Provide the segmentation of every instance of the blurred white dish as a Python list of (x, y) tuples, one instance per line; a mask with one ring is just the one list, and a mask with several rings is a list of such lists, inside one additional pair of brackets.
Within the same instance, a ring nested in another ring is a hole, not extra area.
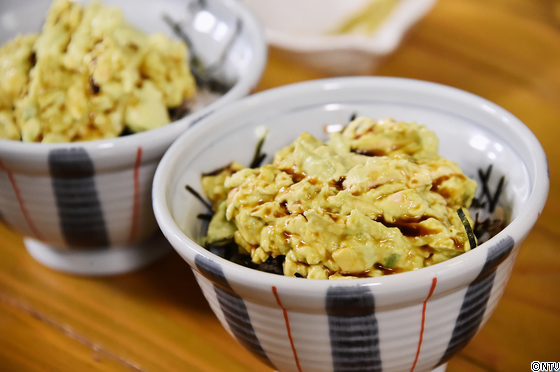
[[(272, 46), (278, 49), (287, 57), (316, 68), (332, 75), (351, 75), (371, 73), (382, 59), (397, 48), (406, 32), (434, 6), (436, 0), (289, 0), (282, 1), (267, 0), (242, 0), (255, 14), (265, 29), (267, 41)], [(337, 34), (333, 32), (352, 17), (363, 15), (367, 10), (375, 10), (375, 3), (380, 3), (384, 12), (391, 6), (390, 12), (371, 34)]]

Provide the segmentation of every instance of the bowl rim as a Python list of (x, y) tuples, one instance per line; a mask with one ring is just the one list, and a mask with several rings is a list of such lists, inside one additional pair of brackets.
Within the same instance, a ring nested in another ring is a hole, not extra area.
[[(405, 78), (367, 76), (369, 77), (338, 77), (315, 80), (292, 84), (263, 91), (244, 98), (205, 118), (187, 134), (178, 138), (168, 150), (156, 170), (152, 191), (154, 213), (161, 230), (177, 252), (193, 267), (192, 260), (197, 254), (218, 263), (223, 270), (228, 281), (249, 287), (268, 288), (274, 286), (287, 292), (299, 294), (323, 293), (327, 288), (335, 286), (376, 286), (378, 290), (385, 293), (394, 292), (395, 288), (411, 294), (417, 300), (425, 297), (426, 283), (430, 283), (434, 277), (453, 281), (453, 288), (467, 286), (480, 272), (480, 263), (485, 261), (489, 248), (508, 236), (514, 237), (516, 246), (525, 238), (536, 221), (545, 204), (549, 189), (548, 165), (543, 148), (529, 128), (512, 114), (498, 105), (471, 93), (452, 87), (436, 83)], [(507, 117), (509, 122), (518, 133), (520, 139), (530, 148), (533, 164), (527, 165), (534, 167), (534, 179), (529, 173), (530, 194), (518, 217), (496, 236), (469, 252), (444, 262), (417, 270), (396, 275), (348, 280), (305, 280), (262, 272), (239, 265), (214, 255), (186, 236), (175, 222), (168, 207), (167, 197), (173, 194), (176, 184), (170, 184), (174, 167), (188, 149), (189, 142), (195, 142), (198, 135), (209, 131), (219, 125), (220, 121), (243, 112), (256, 106), (281, 99), (292, 99), (297, 95), (303, 96), (318, 90), (338, 90), (342, 91), (356, 87), (379, 87), (385, 85), (407, 89), (425, 89), (481, 105), (481, 109), (492, 108), (489, 114)], [(167, 182), (172, 188), (168, 193)]]
[(236, 15), (241, 18), (253, 43), (252, 59), (247, 67), (247, 73), (242, 75), (236, 83), (222, 96), (215, 101), (195, 112), (161, 127), (125, 136), (107, 139), (87, 141), (56, 143), (43, 143), (16, 141), (0, 138), (0, 155), (33, 157), (31, 156), (45, 156), (54, 149), (83, 148), (94, 157), (101, 156), (105, 153), (109, 156), (113, 156), (113, 149), (126, 148), (168, 146), (180, 135), (202, 118), (230, 102), (249, 94), (257, 85), (264, 71), (268, 54), (267, 43), (261, 25), (252, 12), (241, 2), (233, 0), (211, 0), (220, 3)]
[(271, 46), (303, 53), (312, 53), (337, 50), (346, 51), (359, 51), (371, 54), (387, 54), (395, 50), (409, 28), (426, 15), (435, 5), (438, 0), (402, 0), (388, 17), (379, 27), (376, 31), (369, 35), (357, 34), (323, 35), (313, 35), (305, 36), (293, 35), (265, 27), (266, 36)]

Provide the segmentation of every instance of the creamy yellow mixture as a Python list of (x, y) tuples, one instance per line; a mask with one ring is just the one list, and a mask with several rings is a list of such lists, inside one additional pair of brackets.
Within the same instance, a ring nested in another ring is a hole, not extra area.
[(99, 2), (94, 1), (85, 6), (68, 0), (54, 0), (46, 16), (46, 21), (40, 34), (19, 36), (0, 47), (0, 138), (37, 142), (64, 142), (103, 139), (119, 136), (126, 129), (137, 132), (159, 127), (170, 123), (168, 109), (178, 107), (188, 98), (193, 97), (196, 91), (195, 81), (188, 68), (188, 52), (185, 43), (170, 38), (160, 33), (148, 35), (126, 23), (122, 13), (118, 8), (105, 6)]
[(235, 240), (241, 253), (250, 255), (254, 263), (262, 263), (270, 256), (285, 255), (283, 270), (285, 276), (299, 276), (316, 279), (331, 279), (378, 276), (390, 273), (414, 270), (444, 261), (470, 250), (469, 240), (456, 209), (462, 208), (472, 227), (473, 222), (468, 210), (476, 191), (476, 182), (465, 176), (457, 164), (438, 155), (438, 137), (424, 126), (387, 119), (377, 121), (365, 116), (354, 120), (339, 133), (333, 133), (326, 144), (305, 132), (290, 145), (276, 153), (272, 163), (252, 170), (234, 162), (216, 174), (201, 177), (203, 190), (213, 204), (215, 214), (209, 225), (205, 245), (222, 244)]

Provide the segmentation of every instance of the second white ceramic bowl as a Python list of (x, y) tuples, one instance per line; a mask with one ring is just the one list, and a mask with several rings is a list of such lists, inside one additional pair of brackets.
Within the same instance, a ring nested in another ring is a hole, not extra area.
[[(235, 0), (184, 1), (180, 0), (150, 1), (105, 0), (106, 4), (119, 6), (129, 22), (149, 33), (158, 31), (177, 37), (163, 16), (168, 15), (190, 39), (191, 52), (209, 68), (214, 77), (231, 85), (229, 90), (211, 103), (200, 104), (188, 115), (161, 128), (108, 140), (74, 143), (47, 144), (0, 140), (0, 218), (10, 227), (24, 236), (26, 248), (35, 259), (49, 267), (74, 274), (100, 275), (121, 273), (136, 269), (154, 260), (170, 250), (168, 244), (159, 232), (152, 210), (151, 187), (156, 166), (171, 143), (198, 120), (227, 103), (247, 95), (258, 83), (266, 63), (267, 48), (262, 29), (251, 12)], [(0, 5), (0, 42), (4, 42), (17, 34), (39, 31), (51, 1), (2, 1)]]

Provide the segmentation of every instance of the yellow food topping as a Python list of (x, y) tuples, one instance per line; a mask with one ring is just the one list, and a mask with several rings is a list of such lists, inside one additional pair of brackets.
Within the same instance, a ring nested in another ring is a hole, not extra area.
[(33, 45), (37, 39), (37, 35), (27, 35), (23, 36), (19, 36), (14, 39), (7, 42), (0, 49), (0, 138), (4, 138), (18, 141), (21, 137), (21, 131), (19, 126), (17, 125), (13, 110), (15, 103), (24, 96), (29, 80), (29, 72), (34, 62), (34, 58)]
[(126, 128), (134, 133), (164, 126), (170, 122), (168, 109), (177, 107), (196, 93), (195, 81), (188, 68), (188, 51), (185, 44), (159, 33), (148, 35), (126, 23), (120, 8), (106, 6), (95, 0), (85, 6), (67, 0), (54, 0), (47, 14), (41, 34), (21, 36), (3, 45), (0, 49), (0, 138), (4, 138), (29, 142), (67, 142), (113, 138), (119, 136)]
[(456, 209), (462, 208), (471, 225), (473, 221), (468, 211), (477, 187), (476, 182), (465, 176), (457, 164), (438, 155), (438, 140), (435, 134), (422, 125), (386, 119), (376, 121), (370, 118), (363, 117), (353, 120), (341, 133), (333, 133), (326, 144), (305, 132), (291, 144), (275, 154), (273, 163), (256, 169), (242, 168), (237, 162), (214, 174), (202, 176), (203, 190), (212, 202), (216, 212), (210, 224), (205, 241), (207, 245), (235, 241), (242, 253), (249, 255), (254, 263), (259, 264), (271, 257), (284, 256), (283, 275), (320, 279), (332, 279), (379, 276), (390, 273), (414, 270), (441, 262), (470, 250), (469, 241)]

